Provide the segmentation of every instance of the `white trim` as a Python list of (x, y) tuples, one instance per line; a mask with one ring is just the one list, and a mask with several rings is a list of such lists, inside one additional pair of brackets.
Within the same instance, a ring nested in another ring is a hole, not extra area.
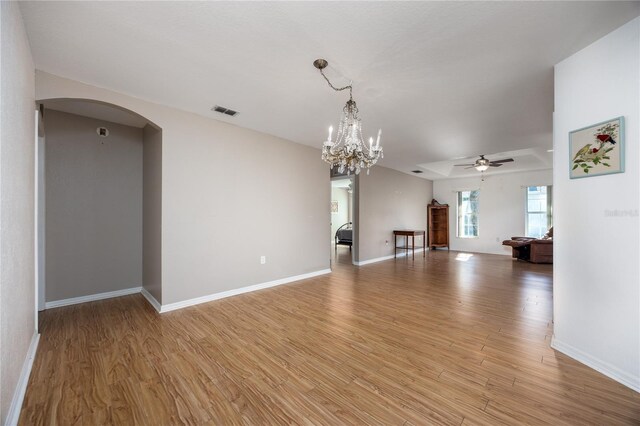
[(45, 308), (48, 309), (71, 305), (106, 299), (128, 295), (142, 292), (141, 291), (142, 287), (134, 287), (131, 288), (95, 294), (60, 300), (48, 302), (45, 303)]
[(280, 279), (268, 282), (253, 285), (212, 294), (182, 301), (164, 305), (161, 305), (160, 313), (164, 313), (175, 310), (228, 297), (255, 291), (293, 282), (326, 274), (331, 273), (330, 268), (309, 273)]
[(361, 266), (369, 264), (387, 260), (395, 258), (394, 257), (394, 255), (390, 255), (388, 256), (380, 257), (366, 260), (362, 261), (353, 261), (353, 264), (357, 266)]
[(143, 287), (141, 290), (141, 293), (157, 312), (161, 312), (162, 308), (161, 304), (157, 301), (157, 299)]
[(580, 362), (588, 366), (610, 378), (640, 393), (640, 377), (627, 373), (608, 363), (592, 356), (566, 343), (560, 341), (553, 335), (551, 343), (551, 347)]
[(36, 331), (33, 336), (22, 368), (5, 422), (5, 426), (13, 426), (17, 425), (19, 418), (26, 391), (29, 378), (37, 350), (40, 336)]
[[(404, 257), (410, 255), (410, 250), (405, 250), (402, 252), (397, 254), (397, 256), (391, 255), (375, 258), (357, 262), (356, 260), (352, 263), (357, 266), (363, 266), (369, 264), (383, 261), (391, 259), (395, 257)], [(421, 247), (414, 250), (417, 254), (430, 249), (424, 249)]]

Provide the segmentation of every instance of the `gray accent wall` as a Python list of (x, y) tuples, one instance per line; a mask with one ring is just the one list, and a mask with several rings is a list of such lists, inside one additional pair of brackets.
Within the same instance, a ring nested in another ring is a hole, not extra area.
[[(48, 302), (142, 286), (143, 129), (45, 109), (46, 162), (46, 298)], [(95, 130), (101, 125), (109, 129), (109, 137), (100, 137)]]
[(162, 131), (150, 125), (146, 125), (143, 130), (143, 286), (158, 302), (162, 304), (162, 248), (161, 244), (162, 228)]
[[(328, 168), (321, 160), (319, 150), (265, 134), (183, 112), (174, 109), (166, 121), (152, 120), (163, 128), (163, 215), (162, 236), (163, 256), (162, 305), (319, 271), (329, 268), (330, 246), (327, 241), (330, 230), (329, 204), (330, 190)], [(260, 264), (260, 256), (266, 256), (266, 264)]]
[(16, 414), (20, 407), (14, 405), (14, 413), (9, 413), (12, 402), (18, 393), (19, 380), (36, 329), (35, 316), (35, 251), (34, 247), (35, 133), (34, 66), (17, 2), (4, 2), (0, 3), (1, 31), (1, 76), (0, 118), (2, 124), (0, 130), (0, 323), (0, 425), (18, 420), (7, 416)]
[[(357, 263), (394, 254), (393, 237), (393, 229), (403, 229), (426, 230), (427, 222), (427, 205), (431, 201), (433, 193), (433, 182), (405, 174), (385, 167), (375, 166), (371, 170), (369, 175), (362, 173), (357, 177), (357, 196), (355, 212), (357, 216), (355, 220), (358, 239), (358, 244), (355, 256)], [(416, 244), (422, 244), (417, 237)]]

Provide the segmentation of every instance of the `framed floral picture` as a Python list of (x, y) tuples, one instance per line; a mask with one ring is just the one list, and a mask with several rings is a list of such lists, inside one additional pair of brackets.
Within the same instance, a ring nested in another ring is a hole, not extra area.
[(624, 116), (612, 119), (570, 132), (570, 179), (624, 172)]
[(330, 208), (331, 213), (338, 213), (338, 201), (331, 201)]

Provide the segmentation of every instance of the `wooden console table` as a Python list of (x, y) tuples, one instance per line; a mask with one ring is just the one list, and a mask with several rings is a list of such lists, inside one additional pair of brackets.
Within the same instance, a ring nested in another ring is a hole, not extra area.
[[(426, 249), (425, 230), (394, 230), (394, 258), (396, 257), (397, 249), (411, 250), (412, 252), (413, 259), (415, 259), (415, 236), (422, 236), (423, 252), (423, 257), (427, 256), (426, 255)], [(405, 247), (397, 247), (397, 236), (401, 236), (405, 236)], [(408, 242), (410, 236), (412, 239), (412, 244), (409, 248)]]

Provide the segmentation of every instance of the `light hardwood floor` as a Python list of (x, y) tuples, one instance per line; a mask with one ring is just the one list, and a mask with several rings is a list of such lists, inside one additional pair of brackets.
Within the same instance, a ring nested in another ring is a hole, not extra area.
[[(391, 260), (358, 268), (338, 262), (333, 274), (158, 315), (140, 294), (45, 311), (41, 319), (41, 339), (19, 424), (97, 425), (106, 424), (310, 424), (460, 425), (537, 424), (611, 425), (640, 423), (640, 395), (549, 347), (552, 330), (552, 266), (515, 262), (505, 256), (475, 255), (465, 260), (455, 252), (440, 251), (410, 259)], [(339, 260), (348, 257), (348, 249), (339, 248)]]

